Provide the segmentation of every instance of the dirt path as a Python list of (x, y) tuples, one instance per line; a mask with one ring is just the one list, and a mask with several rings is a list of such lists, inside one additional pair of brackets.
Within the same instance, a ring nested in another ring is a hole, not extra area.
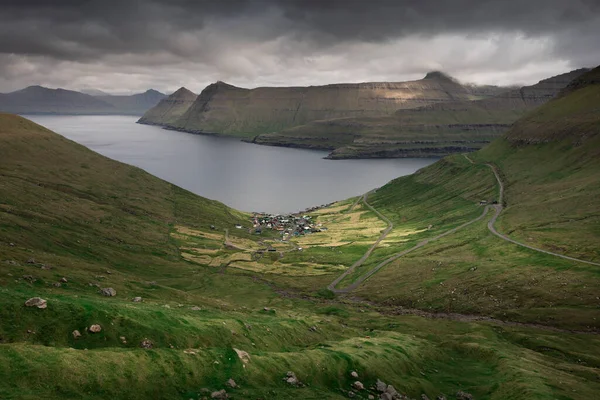
[[(491, 233), (504, 240), (525, 248), (535, 251), (569, 260), (597, 266), (600, 266), (600, 263), (583, 260), (536, 248), (516, 241), (498, 232), (494, 226), (496, 221), (503, 209), (504, 189), (504, 185), (496, 167), (491, 164), (484, 164), (492, 170), (498, 184), (499, 190), (498, 204), (490, 205), (486, 206), (480, 216), (461, 225), (432, 238), (423, 241), (411, 248), (395, 254), (380, 263), (360, 277), (354, 282), (345, 288), (337, 289), (336, 286), (347, 276), (366, 261), (372, 252), (387, 235), (393, 227), (393, 223), (365, 201), (368, 193), (362, 196), (364, 204), (375, 213), (383, 220), (388, 223), (388, 227), (377, 240), (362, 257), (329, 285), (327, 288), (335, 293), (347, 293), (353, 291), (367, 279), (376, 273), (382, 268), (388, 264), (426, 245), (431, 242), (438, 240), (483, 219), (488, 213), (490, 209), (494, 209), (494, 214), (488, 223), (487, 226)], [(462, 155), (472, 164), (476, 164), (466, 154)], [(358, 203), (356, 202), (352, 207)]]
[(491, 164), (486, 164), (493, 172), (500, 188), (500, 193), (498, 203), (494, 205), (495, 213), (487, 225), (491, 233), (504, 240), (525, 248), (542, 253), (565, 259), (572, 261), (589, 264), (590, 265), (600, 266), (600, 263), (592, 262), (556, 253), (541, 249), (519, 242), (497, 231), (494, 225), (501, 212), (503, 211), (503, 204), (504, 186), (497, 169), (498, 168)]
[[(351, 266), (343, 273), (330, 284), (328, 285), (328, 289), (334, 292), (339, 293), (347, 289), (336, 289), (335, 287), (340, 282), (347, 276), (353, 272), (356, 268), (360, 266), (366, 261), (373, 251), (380, 243), (389, 233), (393, 228), (393, 223), (386, 217), (369, 204), (368, 205), (367, 198), (368, 194), (373, 192), (366, 192), (361, 198), (364, 204), (380, 218), (388, 224), (387, 228), (383, 231), (379, 237), (363, 256)], [(358, 202), (358, 200), (351, 206), (354, 207)]]

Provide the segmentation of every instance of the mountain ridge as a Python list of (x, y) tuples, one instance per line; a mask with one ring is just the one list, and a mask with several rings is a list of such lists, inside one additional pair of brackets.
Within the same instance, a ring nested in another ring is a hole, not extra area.
[[(439, 74), (430, 74), (427, 79), (402, 82), (382, 82), (340, 83), (317, 86), (259, 87), (251, 89), (241, 88), (220, 81), (208, 85), (198, 96), (196, 100), (178, 119), (169, 121), (161, 120), (159, 113), (152, 110), (139, 121), (194, 133), (219, 134), (249, 138), (261, 133), (278, 131), (316, 120), (349, 116), (383, 116), (392, 114), (400, 108), (414, 108), (426, 104), (447, 102), (453, 100), (485, 96), (485, 92), (475, 94), (473, 87), (463, 85), (455, 80)], [(487, 91), (502, 91), (488, 86)]]
[(53, 89), (38, 85), (34, 85), (8, 93), (0, 93), (0, 112), (7, 112), (19, 114), (42, 114), (77, 115), (140, 115), (158, 103), (165, 95), (153, 89), (148, 90), (142, 93), (131, 95), (116, 95), (100, 94), (92, 95), (76, 91), (61, 88)]

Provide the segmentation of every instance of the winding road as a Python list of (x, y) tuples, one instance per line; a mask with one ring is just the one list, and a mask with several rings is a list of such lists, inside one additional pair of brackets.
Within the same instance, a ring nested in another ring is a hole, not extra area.
[[(367, 251), (363, 256), (328, 286), (328, 289), (336, 293), (347, 293), (353, 291), (358, 287), (367, 279), (376, 273), (386, 265), (432, 242), (440, 239), (472, 224), (484, 218), (488, 213), (490, 209), (494, 209), (494, 214), (487, 225), (490, 232), (500, 238), (506, 241), (531, 250), (573, 261), (598, 266), (600, 266), (600, 263), (593, 262), (579, 259), (537, 248), (521, 243), (498, 232), (494, 226), (497, 219), (503, 210), (504, 186), (497, 169), (493, 164), (484, 164), (492, 170), (498, 184), (499, 190), (498, 204), (488, 205), (484, 208), (483, 213), (478, 217), (432, 238), (423, 241), (411, 248), (395, 254), (378, 264), (347, 287), (339, 289), (336, 287), (342, 280), (365, 262), (374, 250), (393, 228), (393, 224), (388, 218), (384, 216), (367, 202), (367, 197), (370, 192), (366, 193), (353, 204), (350, 210), (362, 199), (363, 203), (389, 225), (377, 240)], [(466, 154), (462, 155), (472, 164), (476, 164)]]

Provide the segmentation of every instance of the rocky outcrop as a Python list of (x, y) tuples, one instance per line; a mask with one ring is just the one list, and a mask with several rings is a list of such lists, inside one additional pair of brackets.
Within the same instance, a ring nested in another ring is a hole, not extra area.
[(138, 122), (138, 123), (154, 125), (169, 126), (182, 116), (187, 111), (197, 98), (197, 95), (184, 87), (182, 87), (169, 96), (160, 100), (157, 105), (145, 112)]

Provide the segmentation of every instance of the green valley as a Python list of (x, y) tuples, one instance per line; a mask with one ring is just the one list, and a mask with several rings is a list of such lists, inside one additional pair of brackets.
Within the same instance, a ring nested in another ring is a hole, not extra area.
[[(520, 119), (505, 135), (476, 153), (451, 155), (409, 176), (399, 178), (372, 192), (312, 211), (309, 215), (325, 230), (284, 240), (276, 230), (264, 229), (259, 236), (250, 228), (252, 216), (193, 194), (128, 165), (112, 161), (23, 118), (0, 114), (0, 399), (77, 398), (260, 399), (424, 398), (437, 399), (591, 399), (600, 391), (599, 213), (600, 169), (600, 67), (577, 78), (557, 97)], [(495, 235), (489, 225), (507, 238), (534, 248), (526, 248)], [(562, 258), (535, 249), (570, 257), (587, 262)]]

